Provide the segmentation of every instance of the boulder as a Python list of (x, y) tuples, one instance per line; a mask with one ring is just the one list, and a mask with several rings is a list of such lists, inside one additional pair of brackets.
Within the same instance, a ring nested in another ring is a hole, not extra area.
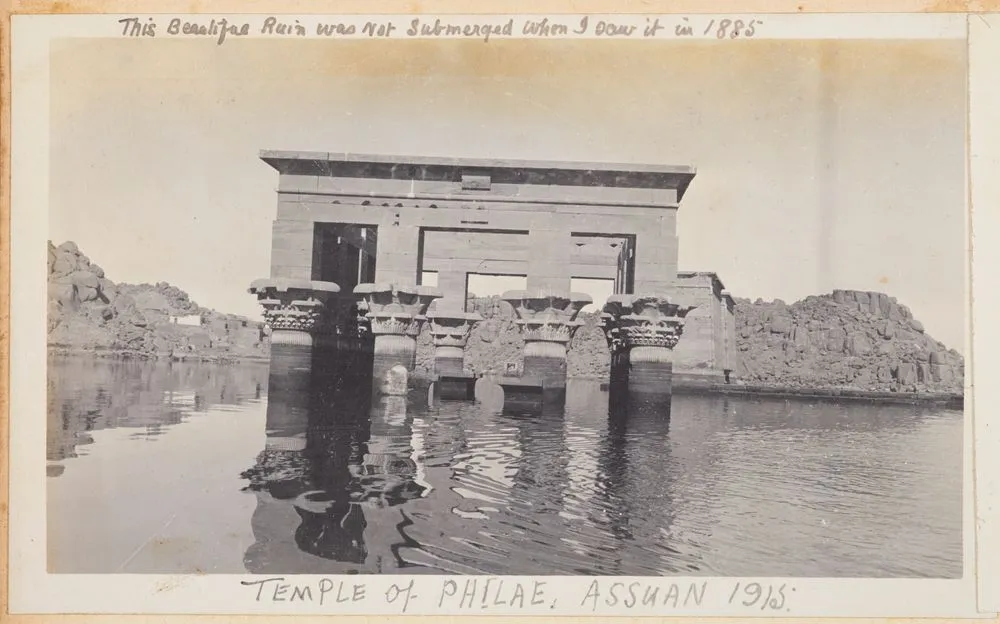
[(89, 271), (81, 270), (77, 270), (70, 275), (70, 279), (77, 288), (79, 299), (84, 302), (98, 300), (100, 297), (100, 281), (99, 277)]
[(771, 319), (770, 326), (770, 331), (776, 334), (787, 335), (792, 331), (793, 325), (792, 319), (786, 316), (780, 315), (782, 316), (775, 316)]
[(121, 314), (126, 314), (135, 310), (136, 309), (134, 300), (129, 294), (122, 294), (115, 298), (112, 305), (116, 313)]
[(884, 294), (880, 294), (879, 301), (880, 310), (879, 311), (881, 316), (888, 318), (890, 316), (892, 309), (895, 305), (895, 301), (890, 297)]
[(63, 255), (57, 255), (52, 265), (51, 274), (55, 276), (66, 276), (77, 270), (77, 263), (74, 257)]
[(910, 386), (918, 382), (917, 366), (911, 362), (898, 363), (895, 373), (895, 377), (898, 383), (903, 385)]
[(103, 296), (110, 301), (116, 297), (118, 293), (117, 291), (117, 287), (112, 281), (105, 278), (100, 278), (99, 282), (100, 286), (100, 291)]
[(881, 313), (881, 298), (885, 296), (880, 293), (876, 293), (873, 292), (869, 293), (869, 309), (871, 314), (878, 317)]
[(48, 297), (50, 301), (54, 301), (61, 306), (72, 309), (75, 309), (79, 302), (76, 286), (72, 283), (58, 282), (50, 282), (48, 285)]
[(75, 255), (79, 255), (79, 251), (78, 247), (74, 242), (70, 241), (66, 241), (57, 247), (57, 251), (63, 254)]
[(892, 340), (896, 333), (896, 328), (894, 322), (887, 320), (881, 324), (879, 328), (879, 333), (884, 339), (888, 340)]
[(917, 376), (917, 381), (920, 383), (929, 383), (932, 381), (931, 376), (931, 372), (929, 363), (924, 361), (916, 362)]
[(953, 381), (953, 371), (950, 365), (944, 364), (932, 364), (930, 366), (931, 380), (940, 383), (949, 383)]
[(865, 334), (859, 332), (855, 332), (848, 337), (847, 347), (850, 354), (855, 356), (867, 354), (871, 351), (872, 346)]

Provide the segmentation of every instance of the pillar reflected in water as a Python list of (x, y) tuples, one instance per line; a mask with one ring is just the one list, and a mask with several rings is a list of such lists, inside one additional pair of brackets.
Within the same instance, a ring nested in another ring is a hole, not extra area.
[(414, 451), (412, 417), (408, 416), (404, 397), (387, 397), (373, 405), (370, 385), (356, 378), (357, 362), (318, 357), (311, 360), (303, 353), (282, 348), (273, 353), (264, 447), (254, 466), (243, 474), (258, 501), (251, 522), (255, 541), (246, 551), (243, 562), (250, 573), (371, 573), (394, 565), (393, 548), (403, 541), (396, 527), (405, 519), (398, 506), (422, 495), (429, 488), (419, 484), (421, 471)]

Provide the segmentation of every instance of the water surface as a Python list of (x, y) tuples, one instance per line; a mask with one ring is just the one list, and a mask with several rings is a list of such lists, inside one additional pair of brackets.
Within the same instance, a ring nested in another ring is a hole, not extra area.
[(48, 441), (48, 530), (50, 571), (82, 573), (424, 573), (894, 577), (961, 577), (962, 413), (940, 408), (675, 395), (668, 415), (650, 408), (609, 415), (607, 395), (596, 382), (571, 381), (565, 411), (535, 415), (505, 415), (485, 404), (442, 402), (430, 407), (425, 397), (380, 400), (370, 404), (334, 393), (269, 384), (267, 365), (168, 364), (65, 358), (50, 362)]

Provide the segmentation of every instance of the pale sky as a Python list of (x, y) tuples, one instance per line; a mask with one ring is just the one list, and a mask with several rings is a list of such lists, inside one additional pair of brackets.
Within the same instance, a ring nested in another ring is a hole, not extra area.
[(934, 337), (961, 351), (964, 339), (965, 149), (965, 42), (690, 42), (662, 41), (332, 41), (230, 40), (220, 47), (208, 40), (77, 40), (52, 46), (50, 235), (55, 244), (72, 239), (117, 282), (167, 281), (186, 290), (199, 305), (258, 318), (257, 301), (245, 291), (251, 280), (268, 275), (277, 173), (257, 158), (261, 149), (694, 165), (699, 170), (679, 210), (680, 270), (716, 271), (735, 297), (794, 300), (839, 288), (884, 291), (909, 306)]

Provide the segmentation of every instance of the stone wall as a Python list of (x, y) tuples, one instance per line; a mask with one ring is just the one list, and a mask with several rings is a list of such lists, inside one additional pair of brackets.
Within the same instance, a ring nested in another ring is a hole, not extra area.
[(686, 301), (698, 306), (685, 318), (684, 332), (674, 351), (675, 368), (679, 371), (721, 376), (724, 369), (733, 369), (735, 343), (727, 332), (731, 331), (733, 313), (729, 307), (720, 281), (714, 273), (697, 273), (683, 272), (678, 274), (678, 279), (672, 290)]

